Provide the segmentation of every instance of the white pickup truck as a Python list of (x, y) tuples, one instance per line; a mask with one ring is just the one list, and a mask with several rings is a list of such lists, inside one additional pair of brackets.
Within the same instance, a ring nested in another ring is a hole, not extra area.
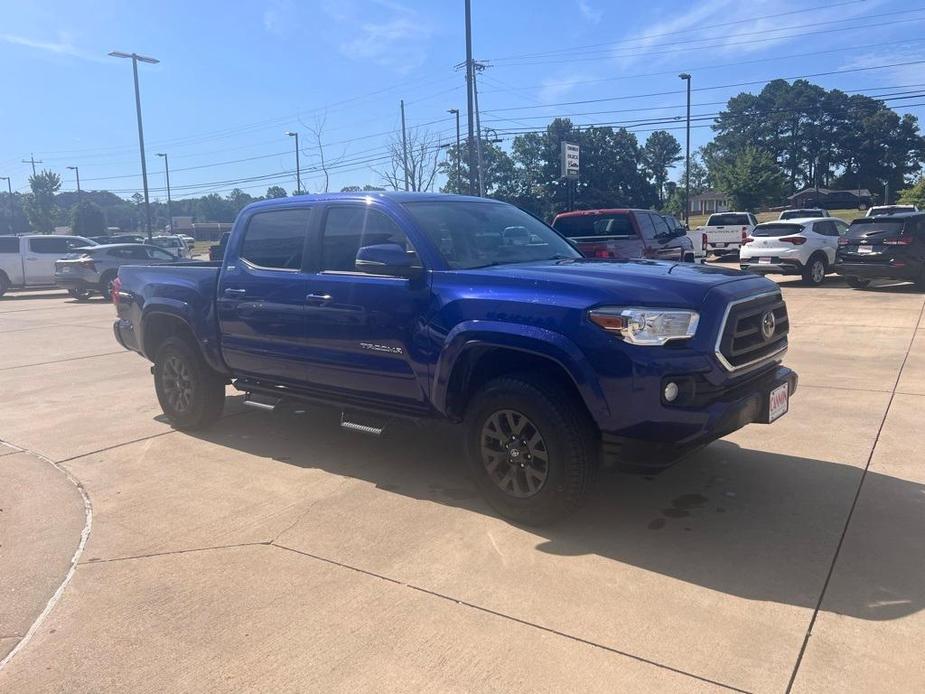
[(742, 245), (743, 240), (749, 237), (752, 230), (758, 223), (756, 218), (751, 212), (725, 212), (712, 214), (708, 219), (706, 225), (696, 227), (696, 231), (706, 232), (707, 238), (707, 250), (717, 255), (737, 252)]
[(0, 236), (0, 297), (9, 289), (55, 287), (55, 261), (71, 253), (76, 249), (96, 245), (92, 240), (77, 236), (49, 235), (26, 235), (22, 236)]

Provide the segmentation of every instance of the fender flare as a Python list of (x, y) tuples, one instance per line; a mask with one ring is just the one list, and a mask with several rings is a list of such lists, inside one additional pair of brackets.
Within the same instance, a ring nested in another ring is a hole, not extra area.
[(433, 373), (431, 389), (431, 402), (439, 412), (446, 414), (450, 383), (453, 372), (463, 356), (471, 350), (488, 347), (520, 351), (555, 362), (568, 374), (593, 418), (599, 422), (608, 418), (610, 409), (595, 372), (580, 349), (571, 341), (561, 334), (541, 327), (521, 325), (497, 321), (471, 320), (456, 325), (447, 335)]
[(224, 375), (229, 375), (229, 371), (221, 356), (217, 341), (209, 337), (201, 337), (208, 331), (205, 325), (198, 325), (189, 303), (174, 299), (166, 298), (160, 298), (154, 303), (147, 303), (142, 311), (138, 338), (140, 347), (144, 355), (153, 362), (156, 355), (148, 354), (145, 348), (145, 332), (150, 320), (156, 316), (166, 316), (180, 322), (188, 329), (205, 361), (214, 370)]

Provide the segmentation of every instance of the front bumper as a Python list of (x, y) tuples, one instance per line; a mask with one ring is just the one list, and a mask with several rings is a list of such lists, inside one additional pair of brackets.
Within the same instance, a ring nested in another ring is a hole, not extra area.
[(661, 405), (661, 421), (646, 422), (629, 431), (618, 434), (602, 433), (604, 461), (622, 466), (652, 471), (667, 468), (684, 456), (751, 423), (769, 423), (770, 392), (784, 383), (789, 384), (789, 395), (797, 391), (798, 375), (789, 368), (777, 366), (758, 375), (729, 385), (725, 388), (713, 388), (691, 398), (689, 406)]

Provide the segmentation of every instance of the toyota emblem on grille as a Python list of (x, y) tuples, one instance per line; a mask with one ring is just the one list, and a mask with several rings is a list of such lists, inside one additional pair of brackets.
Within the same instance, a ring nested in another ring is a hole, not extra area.
[(768, 311), (762, 316), (761, 323), (761, 331), (765, 340), (770, 340), (774, 335), (776, 327), (776, 319), (772, 311)]

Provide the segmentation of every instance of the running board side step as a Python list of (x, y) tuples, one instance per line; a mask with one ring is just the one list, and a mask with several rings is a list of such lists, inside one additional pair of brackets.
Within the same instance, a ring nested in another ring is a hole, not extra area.
[(340, 419), (340, 427), (343, 429), (377, 437), (381, 436), (385, 428), (371, 425), (354, 422), (347, 419), (346, 413), (342, 411)]
[(249, 393), (245, 395), (243, 403), (246, 406), (257, 409), (271, 412), (275, 411), (282, 401), (282, 399), (276, 398), (271, 398), (264, 396), (256, 395)]

